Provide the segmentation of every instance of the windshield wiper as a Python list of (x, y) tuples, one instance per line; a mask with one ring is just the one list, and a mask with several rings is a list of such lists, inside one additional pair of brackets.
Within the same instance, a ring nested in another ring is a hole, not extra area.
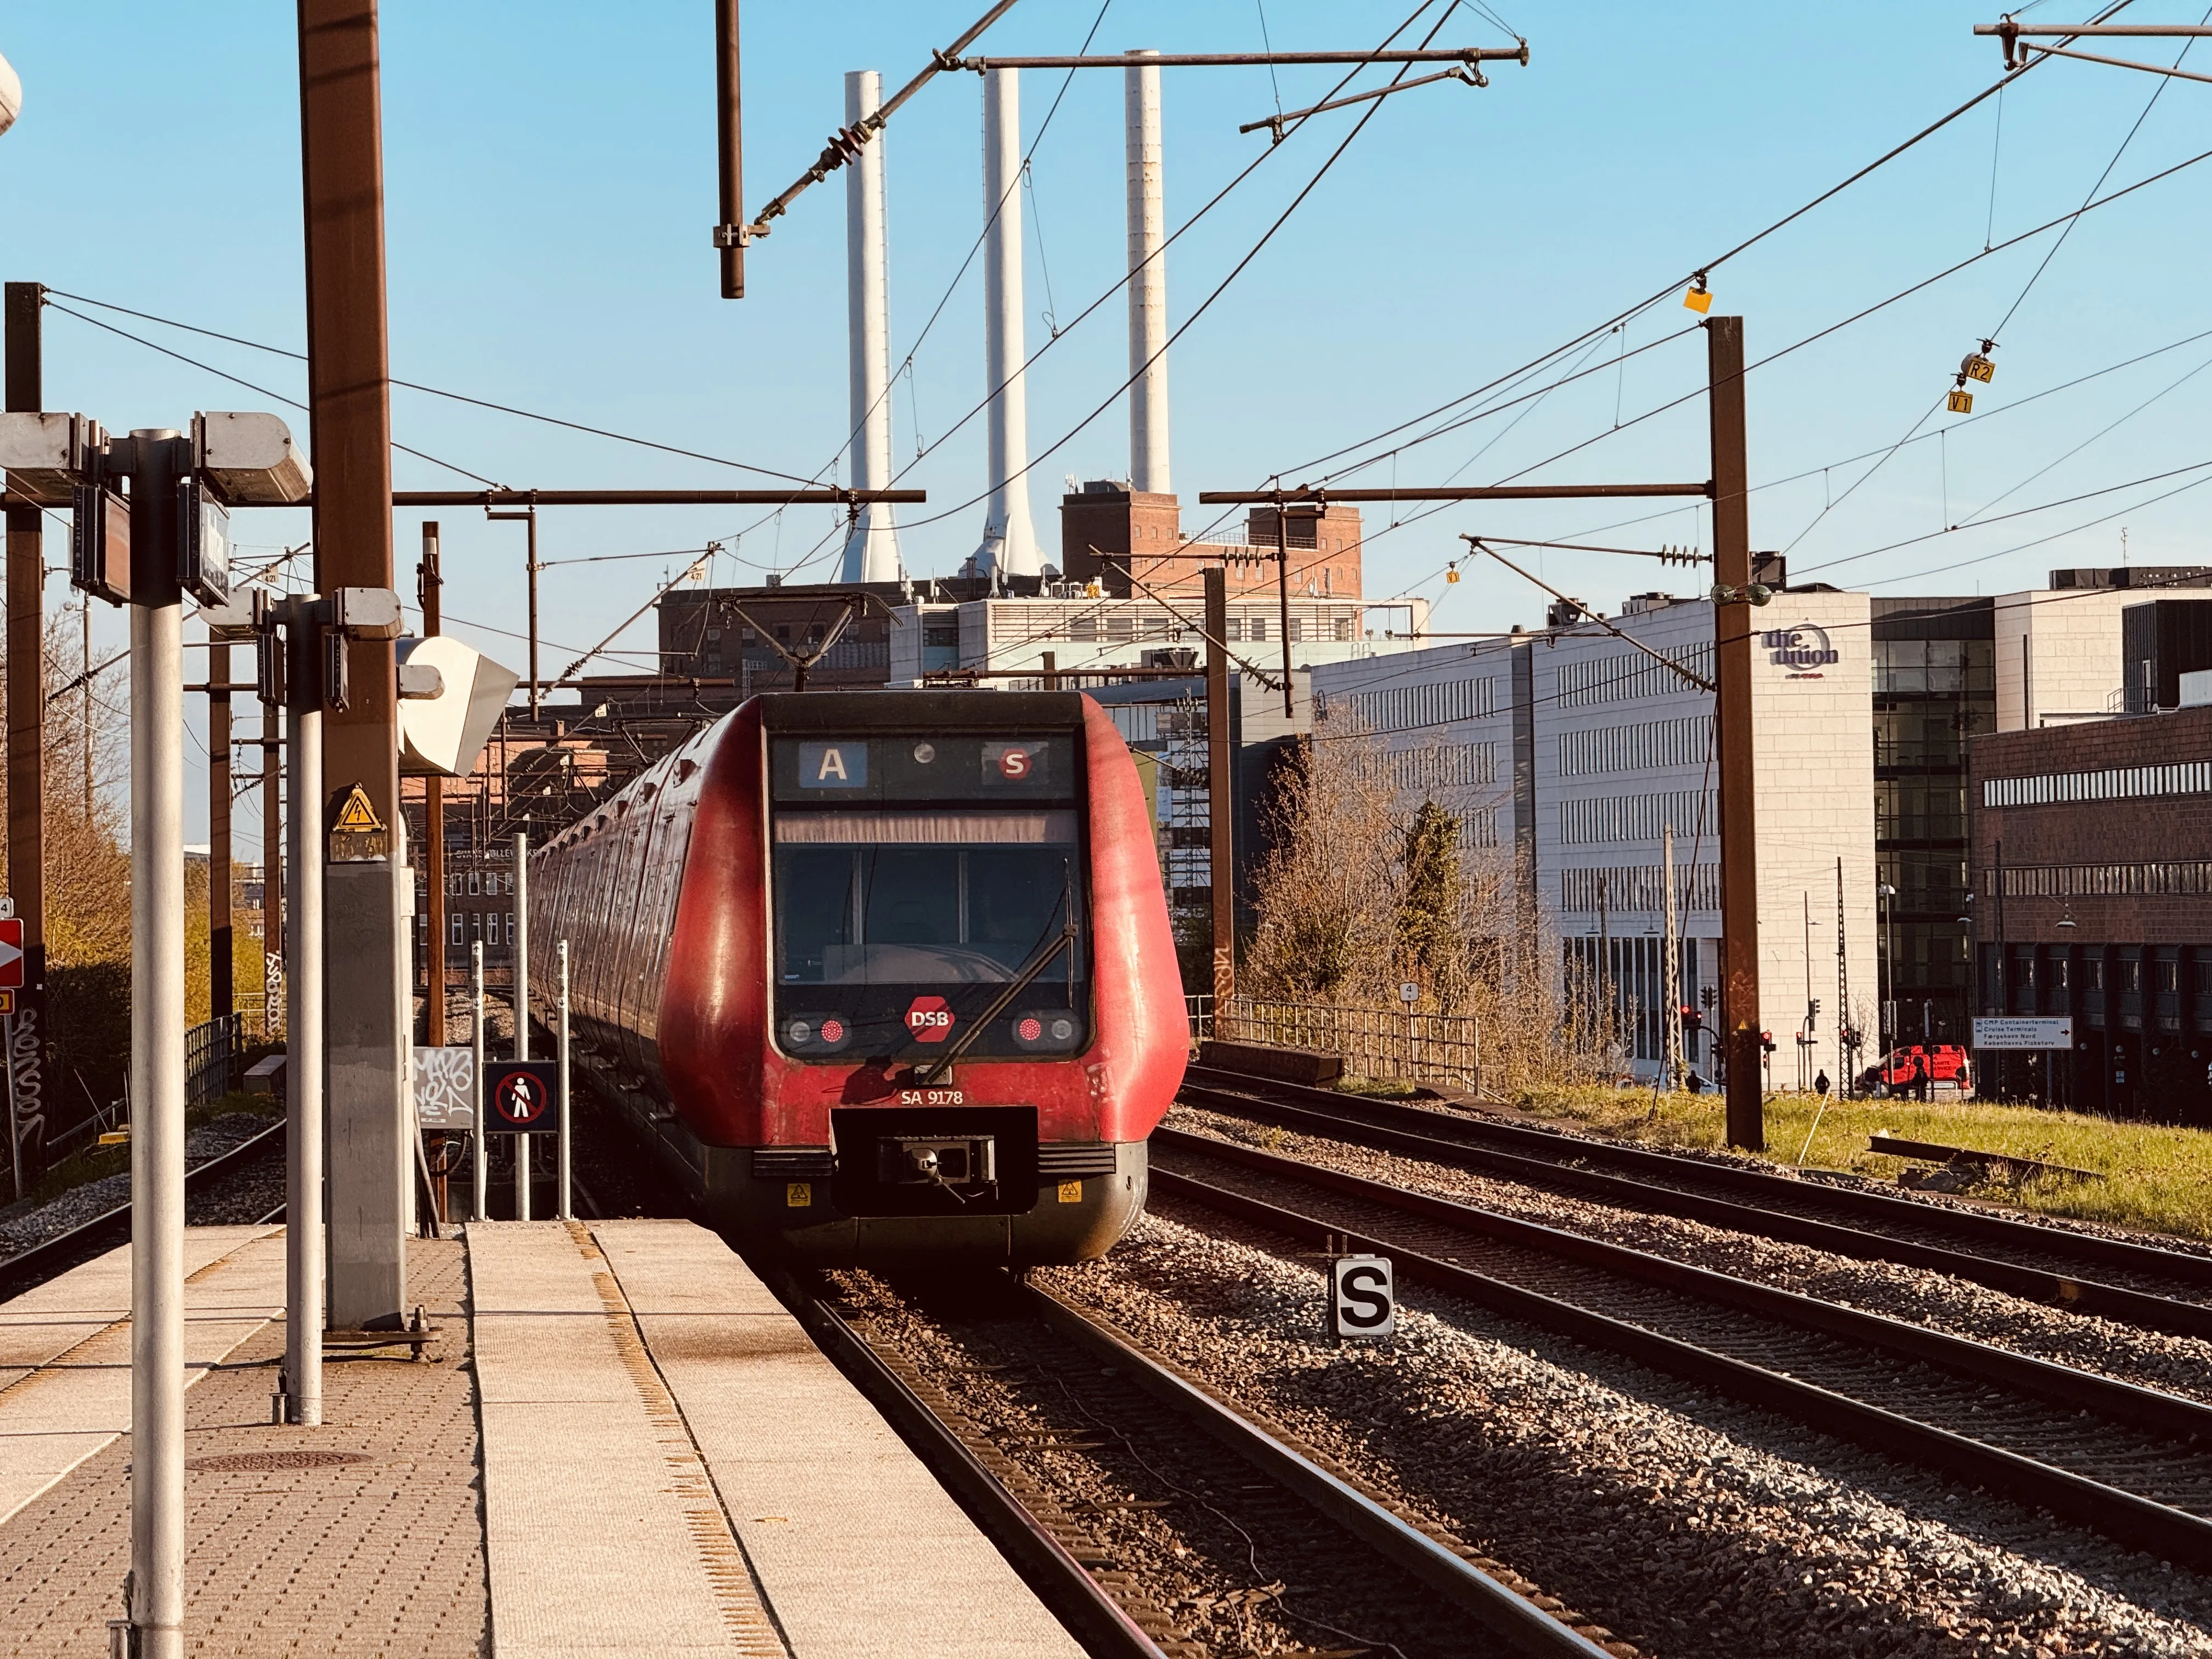
[(1071, 905), (1060, 933), (1035, 953), (969, 1029), (944, 1053), (915, 1074), (916, 1085), (927, 1087), (948, 1070), (951, 1066), (1024, 988), (1028, 987), (1060, 953), (1079, 939), (1079, 927)]

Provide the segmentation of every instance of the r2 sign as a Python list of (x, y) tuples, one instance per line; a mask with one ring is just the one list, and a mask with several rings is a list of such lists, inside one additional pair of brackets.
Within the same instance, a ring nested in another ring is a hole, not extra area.
[(1334, 1340), (1389, 1338), (1395, 1334), (1395, 1290), (1392, 1267), (1389, 1258), (1368, 1254), (1334, 1258), (1330, 1263), (1330, 1297), (1328, 1307), (1328, 1334)]

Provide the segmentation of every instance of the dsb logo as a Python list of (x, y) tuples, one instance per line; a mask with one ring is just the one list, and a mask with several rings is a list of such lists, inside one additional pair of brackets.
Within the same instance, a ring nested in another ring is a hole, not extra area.
[(937, 995), (916, 997), (905, 1013), (905, 1022), (915, 1041), (926, 1043), (941, 1042), (945, 1039), (955, 1022), (955, 1017), (944, 997)]

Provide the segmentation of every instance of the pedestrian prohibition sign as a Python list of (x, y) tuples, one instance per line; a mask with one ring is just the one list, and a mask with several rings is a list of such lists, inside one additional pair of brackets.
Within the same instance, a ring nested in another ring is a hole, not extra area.
[(484, 1067), (485, 1131), (495, 1133), (535, 1133), (556, 1132), (560, 1127), (556, 1065), (548, 1062), (488, 1061)]

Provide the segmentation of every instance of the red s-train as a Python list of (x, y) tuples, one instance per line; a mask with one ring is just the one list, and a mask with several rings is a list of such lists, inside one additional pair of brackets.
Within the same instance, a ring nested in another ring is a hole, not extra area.
[(550, 989), (556, 941), (569, 941), (574, 1060), (597, 1092), (631, 1116), (712, 1220), (817, 1261), (869, 1261), (919, 1251), (954, 1252), (1021, 1264), (1076, 1260), (1103, 1253), (1140, 1213), (1146, 1190), (1146, 1139), (1180, 1085), (1187, 1050), (1184, 1006), (1146, 803), (1126, 745), (1095, 702), (1075, 693), (882, 692), (758, 696), (700, 734), (532, 856), (529, 896), (532, 987)]

